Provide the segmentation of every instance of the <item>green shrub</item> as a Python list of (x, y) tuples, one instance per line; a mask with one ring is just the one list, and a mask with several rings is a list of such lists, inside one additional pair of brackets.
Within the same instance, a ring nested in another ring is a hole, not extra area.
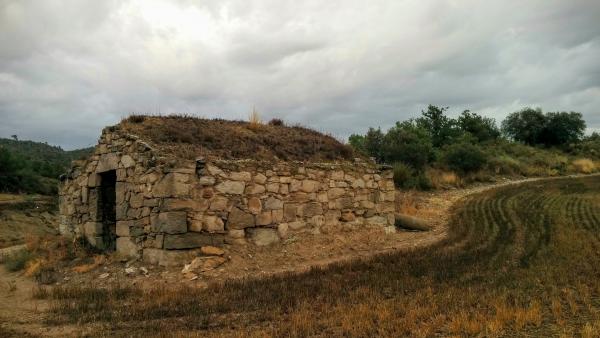
[(414, 171), (411, 167), (401, 162), (396, 162), (393, 166), (393, 171), (394, 177), (393, 175), (394, 182), (396, 187), (402, 188), (406, 188), (406, 184), (413, 179)]
[(457, 143), (445, 147), (441, 154), (441, 162), (450, 169), (464, 174), (480, 170), (487, 164), (487, 156), (478, 146), (468, 143)]
[(12, 272), (19, 271), (24, 269), (28, 261), (32, 259), (32, 255), (29, 251), (25, 250), (21, 250), (9, 255), (4, 259), (4, 263), (7, 270)]

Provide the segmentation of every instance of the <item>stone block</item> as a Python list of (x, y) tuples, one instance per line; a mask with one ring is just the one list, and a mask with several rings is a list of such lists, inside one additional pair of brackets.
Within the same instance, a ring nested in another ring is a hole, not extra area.
[(121, 158), (121, 164), (122, 164), (124, 168), (129, 168), (135, 166), (136, 162), (135, 161), (131, 156), (127, 155), (123, 155)]
[(290, 222), (296, 220), (298, 206), (296, 204), (286, 203), (284, 206), (283, 212), (284, 216), (283, 217), (286, 222)]
[(301, 190), (304, 192), (309, 193), (314, 192), (318, 190), (320, 185), (319, 182), (312, 180), (304, 180), (302, 181)]
[(276, 193), (278, 192), (280, 188), (279, 183), (268, 183), (266, 186), (266, 190), (269, 192)]
[(266, 246), (278, 243), (280, 240), (277, 229), (267, 228), (253, 228), (248, 230), (250, 239), (255, 245), (260, 246)]
[(230, 179), (235, 181), (239, 181), (250, 182), (251, 180), (251, 173), (247, 172), (231, 172), (229, 176)]
[(129, 258), (137, 258), (139, 257), (138, 246), (134, 243), (130, 237), (118, 237), (116, 241), (116, 250), (119, 254)]
[(298, 230), (305, 227), (306, 225), (306, 223), (302, 221), (297, 221), (293, 222), (289, 222), (288, 225), (290, 229), (294, 230)]
[(220, 183), (215, 187), (218, 192), (225, 194), (229, 194), (240, 195), (244, 193), (245, 185), (245, 183), (240, 181), (225, 181)]
[(277, 232), (280, 238), (282, 239), (286, 239), (288, 235), (288, 231), (289, 227), (287, 223), (279, 223), (277, 227)]
[(276, 224), (282, 222), (284, 217), (284, 211), (280, 209), (281, 210), (273, 210), (271, 211), (272, 215), (272, 222)]
[(175, 250), (188, 249), (199, 248), (203, 246), (212, 246), (221, 247), (223, 244), (223, 238), (221, 235), (211, 234), (197, 233), (189, 232), (191, 233), (179, 234), (165, 234), (163, 248), (169, 250), (177, 249)]
[(116, 235), (120, 237), (130, 237), (130, 228), (133, 222), (129, 221), (117, 221), (116, 224)]
[(267, 177), (264, 175), (259, 173), (254, 176), (254, 182), (258, 184), (265, 184), (267, 180)]
[(180, 197), (189, 195), (190, 191), (190, 183), (188, 185), (189, 175), (178, 173), (173, 173), (173, 172), (166, 175), (153, 186), (152, 192), (154, 197)]
[(101, 182), (101, 176), (97, 174), (93, 173), (91, 173), (88, 178), (88, 187), (96, 187), (100, 186)]
[(283, 201), (279, 199), (273, 197), (269, 197), (265, 202), (263, 208), (265, 210), (274, 210), (283, 209)]
[(255, 184), (251, 184), (246, 187), (245, 192), (246, 194), (251, 195), (261, 194), (265, 192), (266, 190), (264, 186), (263, 185)]
[(228, 210), (228, 200), (226, 197), (218, 196), (216, 197), (210, 201), (210, 208), (208, 209), (215, 211), (224, 211)]
[(303, 206), (303, 208), (302, 213), (304, 217), (312, 217), (318, 215), (322, 215), (323, 213), (323, 209), (320, 203), (316, 202), (312, 202), (314, 203), (308, 203)]
[(84, 225), (84, 233), (86, 237), (94, 237), (102, 234), (103, 230), (103, 224), (100, 222), (96, 222), (90, 221), (92, 222), (86, 222)]
[(242, 230), (236, 229), (230, 229), (228, 232), (228, 236), (232, 238), (239, 239), (244, 238), (245, 236), (245, 232), (242, 228)]
[(265, 211), (256, 216), (256, 225), (259, 226), (263, 226), (272, 224), (273, 220), (272, 219), (272, 212), (270, 211)]
[(204, 218), (204, 222), (203, 229), (211, 233), (218, 232), (222, 232), (226, 229), (224, 229), (224, 224), (223, 220), (219, 217), (215, 216), (205, 216)]
[(119, 158), (117, 154), (115, 153), (107, 153), (101, 155), (96, 168), (96, 172), (99, 173), (118, 169), (119, 162)]
[(255, 220), (253, 215), (240, 209), (235, 206), (229, 214), (227, 222), (227, 229), (242, 229), (255, 226)]
[(251, 213), (256, 214), (260, 213), (262, 209), (262, 205), (261, 200), (257, 197), (250, 197), (248, 201), (248, 209)]
[(327, 195), (330, 200), (338, 198), (344, 195), (346, 191), (342, 188), (330, 188), (327, 193)]
[(203, 186), (211, 186), (215, 184), (216, 180), (214, 177), (210, 176), (201, 176), (199, 180), (199, 184)]
[(151, 221), (152, 227), (155, 232), (158, 232), (170, 234), (179, 234), (187, 232), (187, 212), (161, 212), (157, 216), (153, 217)]

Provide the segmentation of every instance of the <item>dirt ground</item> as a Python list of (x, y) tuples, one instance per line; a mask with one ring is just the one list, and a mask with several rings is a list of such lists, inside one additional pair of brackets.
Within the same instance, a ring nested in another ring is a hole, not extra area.
[[(109, 287), (113, 284), (152, 287), (162, 284), (174, 286), (183, 284), (202, 288), (211, 283), (215, 283), (234, 278), (259, 278), (266, 275), (288, 272), (300, 272), (315, 266), (325, 266), (332, 263), (364, 258), (381, 253), (429, 245), (443, 239), (447, 233), (447, 222), (453, 204), (466, 196), (503, 185), (519, 183), (536, 179), (517, 180), (506, 180), (492, 184), (483, 184), (467, 188), (430, 192), (397, 192), (397, 211), (421, 218), (429, 222), (433, 230), (425, 232), (401, 231), (386, 235), (380, 227), (369, 227), (326, 234), (315, 235), (308, 231), (295, 234), (283, 243), (268, 247), (244, 246), (225, 246), (227, 262), (215, 269), (199, 274), (182, 274), (181, 267), (169, 268), (148, 265), (139, 261), (122, 261), (115, 257), (108, 257), (105, 262), (83, 273), (74, 272), (72, 267), (90, 262), (75, 262), (61, 270), (56, 285), (93, 285), (97, 287)], [(0, 336), (27, 336), (26, 334), (46, 336), (65, 336), (77, 328), (62, 327), (47, 328), (43, 323), (48, 305), (45, 301), (32, 300), (32, 292), (37, 286), (35, 282), (19, 273), (10, 273), (2, 266), (0, 270)]]
[(41, 235), (56, 234), (58, 219), (57, 212), (53, 203), (52, 198), (41, 196), (32, 196), (5, 194), (0, 194), (0, 248), (11, 246), (24, 243), (26, 237), (30, 235)]

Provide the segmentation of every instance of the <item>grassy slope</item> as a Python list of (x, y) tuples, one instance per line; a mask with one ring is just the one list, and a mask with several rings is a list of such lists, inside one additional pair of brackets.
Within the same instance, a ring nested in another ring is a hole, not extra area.
[(539, 336), (578, 335), (589, 336), (600, 329), (600, 233), (600, 176), (586, 178), (548, 180), (506, 187), (472, 196), (455, 208), (448, 239), (431, 247), (376, 257), (370, 260), (338, 265), (301, 274), (272, 277), (267, 279), (231, 282), (204, 290), (158, 289), (148, 291), (118, 288), (110, 291), (94, 289), (57, 289), (50, 295), (40, 295), (54, 298), (52, 324), (87, 322), (104, 323), (111, 334), (130, 335), (159, 334), (184, 334), (194, 331), (199, 335), (229, 336), (234, 334), (242, 336), (413, 336), (417, 337), (478, 335), (495, 336)]

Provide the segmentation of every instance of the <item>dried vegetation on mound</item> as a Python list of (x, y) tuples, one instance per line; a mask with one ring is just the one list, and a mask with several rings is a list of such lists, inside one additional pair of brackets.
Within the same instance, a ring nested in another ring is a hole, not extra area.
[(132, 115), (121, 122), (120, 127), (127, 132), (138, 136), (153, 143), (166, 153), (190, 159), (200, 156), (208, 158), (272, 160), (277, 159), (287, 161), (313, 161), (320, 162), (352, 159), (355, 155), (350, 147), (341, 143), (333, 137), (301, 126), (286, 126), (280, 123), (266, 124), (224, 120), (220, 119), (205, 119), (181, 115), (159, 116)]

